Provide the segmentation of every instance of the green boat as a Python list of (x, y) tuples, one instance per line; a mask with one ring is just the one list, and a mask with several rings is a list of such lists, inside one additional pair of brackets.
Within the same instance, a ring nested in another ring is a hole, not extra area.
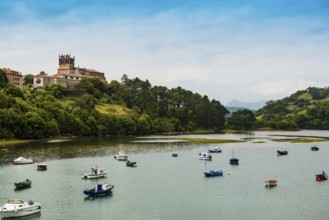
[(32, 180), (27, 179), (26, 180), (22, 182), (14, 183), (15, 184), (15, 188), (16, 190), (23, 189), (31, 187), (32, 182), (30, 181)]

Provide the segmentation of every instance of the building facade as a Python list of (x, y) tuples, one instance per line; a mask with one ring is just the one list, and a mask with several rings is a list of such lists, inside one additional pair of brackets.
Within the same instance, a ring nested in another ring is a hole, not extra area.
[(18, 87), (22, 87), (23, 83), (23, 76), (20, 72), (13, 70), (12, 70), (8, 68), (2, 68), (1, 70), (5, 73), (10, 83), (11, 83)]
[(75, 56), (71, 57), (71, 56), (67, 54), (65, 55), (59, 55), (59, 66), (57, 74), (51, 76), (47, 75), (39, 75), (35, 76), (33, 80), (33, 84), (34, 88), (45, 88), (49, 87), (53, 85), (60, 85), (67, 88), (73, 88), (80, 84), (83, 78), (92, 77), (97, 77), (102, 80), (106, 81), (105, 74), (96, 70), (77, 67), (75, 67)]

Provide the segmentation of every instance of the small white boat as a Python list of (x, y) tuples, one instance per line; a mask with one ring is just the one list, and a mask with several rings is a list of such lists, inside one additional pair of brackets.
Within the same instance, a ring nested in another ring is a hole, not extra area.
[(81, 174), (81, 177), (84, 179), (90, 179), (99, 178), (106, 177), (106, 176), (108, 172), (108, 171), (101, 168), (99, 168), (96, 166), (95, 166), (91, 168), (92, 170), (92, 172), (90, 173)]
[(13, 161), (13, 164), (16, 164), (14, 165), (19, 164), (30, 164), (34, 163), (33, 159), (29, 158), (28, 159), (23, 157), (19, 157)]
[(128, 160), (128, 156), (126, 155), (124, 151), (120, 151), (113, 157), (116, 159), (120, 161), (127, 161)]
[(208, 153), (206, 152), (202, 152), (204, 153), (199, 153), (200, 157), (199, 159), (204, 160), (212, 160), (212, 156)]
[(6, 204), (1, 207), (0, 209), (1, 217), (3, 218), (7, 218), (20, 217), (30, 215), (41, 212), (41, 204), (30, 200), (27, 202), (24, 201), (19, 199), (9, 199)]

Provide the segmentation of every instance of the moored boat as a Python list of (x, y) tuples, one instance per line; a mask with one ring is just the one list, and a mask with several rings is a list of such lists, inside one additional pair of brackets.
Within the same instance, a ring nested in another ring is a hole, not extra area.
[(230, 160), (230, 164), (233, 165), (239, 165), (239, 159), (235, 158), (231, 158)]
[(15, 187), (16, 190), (25, 189), (31, 187), (32, 182), (30, 181), (32, 180), (26, 179), (25, 181), (14, 183)]
[(199, 159), (204, 160), (212, 160), (212, 156), (208, 153), (206, 152), (202, 152), (204, 153), (199, 153), (200, 156)]
[(239, 165), (239, 159), (235, 158), (234, 155), (234, 151), (232, 148), (232, 157), (229, 161), (230, 164), (233, 165)]
[(126, 166), (133, 167), (137, 167), (137, 162), (135, 162), (127, 161), (126, 164)]
[(284, 150), (286, 151), (283, 151), (277, 150), (277, 156), (288, 155), (288, 151)]
[(19, 157), (17, 158), (13, 161), (14, 166), (15, 165), (24, 164), (30, 164), (34, 163), (33, 159), (29, 158), (28, 159), (24, 157)]
[(9, 199), (6, 204), (1, 207), (0, 209), (1, 217), (4, 218), (9, 218), (20, 217), (30, 215), (41, 212), (41, 204), (30, 200), (27, 202), (24, 201), (19, 199)]
[(270, 187), (277, 186), (278, 181), (276, 180), (270, 179), (272, 180), (267, 180), (265, 181), (265, 185), (266, 187)]
[(128, 160), (128, 156), (126, 155), (124, 151), (120, 151), (113, 157), (116, 159), (120, 161), (127, 161)]
[(47, 164), (43, 163), (39, 163), (41, 164), (37, 164), (37, 170), (39, 171), (43, 171), (47, 170)]
[(204, 172), (205, 177), (210, 177), (223, 176), (223, 175), (225, 171), (225, 169), (221, 168), (223, 169), (215, 170), (211, 170), (207, 172)]
[(99, 196), (108, 195), (112, 194), (112, 193), (114, 189), (114, 185), (106, 184), (97, 184), (94, 188), (90, 189), (87, 189), (83, 191), (84, 194), (88, 196)]
[(311, 147), (311, 151), (318, 151), (319, 149), (320, 148), (316, 145), (314, 145)]
[(220, 153), (223, 151), (218, 147), (213, 148), (215, 149), (208, 149), (208, 152), (211, 153)]
[(106, 176), (108, 172), (108, 171), (101, 168), (99, 168), (96, 166), (95, 166), (91, 168), (92, 172), (90, 173), (81, 174), (81, 177), (84, 179), (90, 179), (99, 178), (106, 177)]
[(323, 181), (328, 179), (328, 176), (325, 172), (324, 170), (321, 174), (316, 174), (316, 181)]

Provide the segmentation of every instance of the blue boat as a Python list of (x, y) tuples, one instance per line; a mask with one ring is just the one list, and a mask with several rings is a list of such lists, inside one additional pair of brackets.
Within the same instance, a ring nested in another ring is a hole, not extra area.
[(96, 187), (95, 187), (91, 189), (87, 189), (83, 191), (84, 194), (90, 197), (93, 196), (101, 196), (108, 195), (112, 194), (112, 193), (114, 189), (114, 185), (106, 184), (97, 184)]
[(239, 165), (239, 159), (235, 158), (231, 158), (230, 160), (230, 164), (233, 165)]
[(232, 147), (232, 158), (230, 160), (230, 164), (233, 165), (239, 165), (239, 159), (235, 158), (234, 155), (234, 151)]
[(211, 170), (207, 172), (204, 172), (205, 177), (210, 177), (223, 176), (223, 175), (225, 171), (225, 169), (221, 168), (223, 169), (217, 170)]
[(126, 163), (126, 166), (133, 167), (137, 167), (137, 162), (132, 162), (128, 160)]
[(223, 151), (218, 147), (213, 148), (215, 149), (208, 149), (208, 152), (211, 153), (220, 153)]

